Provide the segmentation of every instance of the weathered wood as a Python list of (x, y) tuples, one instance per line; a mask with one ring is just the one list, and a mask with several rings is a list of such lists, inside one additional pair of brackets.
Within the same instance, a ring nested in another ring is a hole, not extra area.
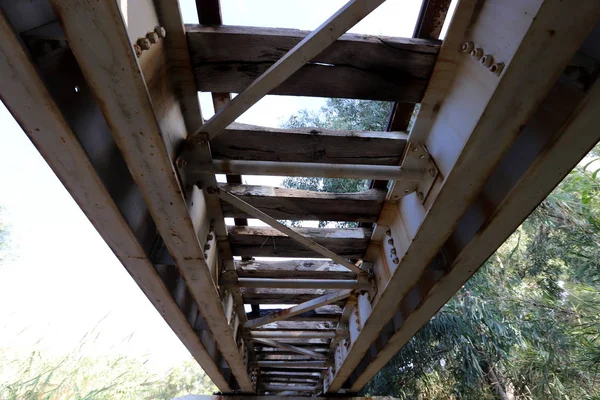
[(153, 305), (218, 387), (222, 390), (231, 390), (228, 382), (194, 330), (152, 265), (146, 253), (95, 169), (75, 133), (39, 75), (20, 39), (13, 31), (1, 9), (0, 12), (0, 97), (24, 131), (40, 152), (88, 218)]
[[(522, 131), (524, 126), (600, 16), (600, 3), (581, 3), (581, 7), (573, 8), (564, 2), (535, 0), (521, 1), (488, 0), (475, 12), (476, 18), (472, 19), (476, 1), (464, 1), (459, 4), (449, 32), (451, 42), (457, 45), (464, 40), (464, 33), (468, 32), (475, 43), (479, 43), (506, 65), (500, 77), (483, 68), (465, 53), (462, 58), (451, 45), (436, 66), (437, 78), (430, 84), (426, 97), (431, 108), (424, 112), (422, 107), (409, 139), (426, 144), (443, 176), (443, 181), (424, 205), (415, 194), (403, 197), (398, 206), (398, 216), (391, 227), (400, 264), (387, 266), (392, 272), (386, 287), (378, 287), (378, 293), (372, 304), (372, 312), (335, 374), (328, 391), (338, 391), (367, 352), (373, 342), (400, 306), (401, 302), (423, 275), (429, 263), (436, 257), (471, 204), (477, 199), (490, 175)], [(423, 299), (416, 290), (414, 304), (419, 304)], [(453, 25), (457, 29), (458, 36), (451, 35)], [(531, 68), (533, 63), (544, 68)], [(500, 35), (504, 41), (498, 43)]]
[[(259, 76), (234, 98), (229, 102), (211, 118), (202, 125), (199, 130), (190, 136), (189, 141), (193, 143), (206, 136), (210, 139), (221, 133), (229, 125), (267, 94), (284, 82), (299, 69), (328, 47), (332, 43), (386, 0), (350, 0), (316, 29), (309, 34)], [(221, 92), (231, 92), (229, 89)]]
[[(396, 100), (415, 103), (421, 100), (439, 49), (439, 41), (370, 36), (355, 34), (345, 34), (269, 94), (280, 94), (325, 97), (338, 97), (392, 101)], [(223, 26), (219, 27), (202, 27), (186, 25), (198, 91), (225, 91), (239, 93), (305, 37), (310, 32), (288, 29)]]
[(336, 290), (325, 294), (294, 306), (280, 311), (274, 312), (264, 316), (247, 321), (244, 326), (247, 328), (254, 328), (274, 322), (287, 319), (295, 315), (299, 315), (323, 306), (336, 303), (350, 296), (352, 292), (351, 290)]
[(234, 195), (224, 190), (216, 189), (217, 195), (223, 200), (231, 204), (267, 224), (281, 233), (286, 235), (291, 239), (310, 250), (314, 251), (324, 257), (329, 258), (350, 270), (359, 273), (364, 272), (351, 262), (327, 248), (302, 234), (295, 229), (289, 227), (283, 224), (272, 217), (245, 202)]
[[(373, 189), (362, 192), (352, 193), (330, 193), (265, 186), (219, 184), (219, 189), (227, 191), (231, 193), (274, 218), (282, 220), (310, 220), (343, 221), (375, 222), (380, 212), (387, 192), (381, 189)], [(246, 218), (250, 215), (225, 202), (221, 202), (225, 217)]]
[(335, 130), (328, 130), (312, 128), (300, 129), (280, 129), (233, 123), (226, 128), (224, 134), (214, 138), (209, 142), (214, 159), (310, 162), (344, 164), (398, 165), (406, 144), (407, 135), (402, 132), (378, 132)]
[(355, 276), (352, 272), (332, 261), (320, 259), (314, 260), (300, 260), (278, 261), (235, 261), (235, 267), (239, 278), (281, 278), (320, 279), (351, 279)]
[[(254, 388), (234, 337), (233, 327), (228, 324), (212, 274), (206, 261), (198, 235), (205, 236), (208, 225), (206, 203), (201, 191), (191, 189), (189, 206), (171, 160), (178, 144), (186, 137), (186, 125), (174, 91), (165, 77), (164, 52), (162, 41), (150, 50), (150, 57), (136, 58), (121, 11), (116, 2), (100, 2), (92, 4), (83, 0), (52, 1), (51, 5), (56, 13), (74, 54), (88, 83), (94, 94), (112, 131), (115, 141), (128, 163), (129, 171), (139, 188), (164, 242), (175, 260), (224, 357), (242, 390), (253, 392)], [(155, 19), (139, 21), (139, 25), (157, 26), (159, 22)], [(217, 202), (217, 210), (210, 210), (213, 218), (221, 212)], [(150, 8), (153, 4), (139, 2)], [(145, 68), (144, 74), (139, 67)]]
[(284, 339), (331, 339), (335, 337), (335, 331), (331, 331), (313, 330), (314, 331), (307, 330), (291, 331), (293, 330), (277, 331), (253, 330), (245, 334), (249, 338), (261, 338)]
[[(298, 304), (309, 301), (315, 298), (329, 293), (336, 292), (335, 290), (313, 289), (267, 289), (245, 288), (241, 288), (245, 305), (246, 304)], [(343, 301), (339, 301), (332, 304), (343, 305)]]
[(322, 360), (326, 359), (326, 356), (321, 353), (315, 352), (311, 350), (304, 348), (294, 346), (289, 344), (278, 342), (274, 340), (270, 339), (264, 339), (256, 338), (252, 340), (257, 343), (264, 344), (274, 347), (280, 348), (286, 350), (299, 354), (306, 356), (308, 356), (313, 359), (317, 359)]
[[(268, 227), (238, 227), (228, 226), (229, 239), (232, 247), (233, 254), (237, 256), (282, 257), (314, 258), (320, 257), (320, 254), (306, 248), (275, 229)], [(332, 228), (297, 228), (298, 232), (341, 256), (353, 259), (360, 259), (365, 252), (372, 230), (364, 228), (346, 228), (342, 229)]]

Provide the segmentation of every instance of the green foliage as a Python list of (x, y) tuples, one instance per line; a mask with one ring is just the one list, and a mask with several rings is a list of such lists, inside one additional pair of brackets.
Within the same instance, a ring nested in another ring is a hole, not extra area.
[(29, 355), (16, 354), (5, 348), (0, 348), (0, 398), (8, 400), (47, 400), (70, 399), (85, 400), (124, 399), (171, 399), (175, 397), (192, 393), (197, 394), (209, 394), (218, 391), (196, 362), (190, 359), (162, 376), (158, 376), (147, 367), (145, 362), (135, 358), (116, 355), (107, 355), (91, 356), (89, 351), (85, 350), (87, 338), (72, 352), (61, 357), (54, 356), (39, 347), (32, 349)]
[[(362, 392), (366, 395), (390, 395), (405, 399), (599, 399), (600, 395), (600, 170), (597, 166), (600, 159), (600, 145), (590, 153), (586, 165), (575, 169), (529, 217), (472, 278), (373, 379)], [(317, 113), (302, 111), (288, 121), (286, 127), (314, 127), (326, 129), (384, 130), (390, 104), (383, 103), (332, 99)], [(310, 178), (286, 178), (282, 184), (287, 187), (333, 192), (363, 191), (367, 186), (365, 181)]]

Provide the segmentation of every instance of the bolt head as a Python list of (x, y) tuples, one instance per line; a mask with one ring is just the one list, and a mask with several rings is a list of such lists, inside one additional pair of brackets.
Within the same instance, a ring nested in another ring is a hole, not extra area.
[(153, 44), (157, 43), (159, 39), (159, 37), (157, 33), (153, 31), (154, 32), (149, 32), (146, 34), (146, 38)]
[(434, 169), (433, 168), (428, 170), (429, 174), (431, 177), (435, 177), (436, 173)]
[(149, 50), (151, 47), (151, 43), (148, 39), (144, 37), (145, 38), (139, 38), (137, 41), (138, 46), (143, 50)]
[(143, 50), (142, 50), (140, 46), (136, 44), (134, 44), (133, 47), (136, 54), (137, 58), (140, 58), (142, 55)]
[(466, 42), (461, 46), (461, 51), (465, 53), (470, 53), (474, 48), (474, 42), (470, 41)]
[(486, 55), (482, 57), (480, 61), (482, 65), (483, 65), (488, 68), (490, 68), (494, 61), (494, 59), (493, 55), (489, 54), (486, 54)]
[(212, 234), (208, 234), (207, 237), (207, 241), (209, 241), (213, 240), (213, 236)]
[(481, 48), (476, 48), (471, 51), (471, 56), (477, 60), (481, 59), (483, 55), (483, 49)]
[(385, 233), (387, 236), (391, 236), (391, 230), (389, 229), (388, 230), (387, 229)]
[(187, 161), (183, 159), (179, 159), (177, 162), (178, 167), (181, 168), (185, 168), (187, 165)]
[(399, 260), (396, 256), (392, 261), (393, 261), (393, 263), (397, 265), (398, 263), (399, 265)]
[(166, 29), (161, 26), (156, 26), (154, 30), (154, 31), (158, 36), (160, 38), (165, 38), (166, 36)]
[(397, 252), (395, 248), (392, 248), (391, 250), (391, 254), (394, 255), (396, 255)]
[(388, 242), (388, 244), (393, 245), (394, 241), (393, 239), (389, 239)]

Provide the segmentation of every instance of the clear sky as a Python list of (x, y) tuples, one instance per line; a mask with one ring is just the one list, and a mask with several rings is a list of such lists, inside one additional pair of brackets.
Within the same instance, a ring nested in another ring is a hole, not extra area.
[[(0, 265), (0, 346), (29, 352), (34, 343), (41, 340), (42, 345), (58, 353), (73, 349), (82, 337), (96, 326), (100, 335), (90, 351), (118, 351), (137, 356), (146, 356), (153, 365), (169, 368), (190, 355), (142, 293), (78, 207), (4, 106), (0, 103), (0, 205), (6, 209), (6, 218), (11, 227), (11, 257)], [(318, 26), (343, 5), (344, 0), (221, 0), (224, 24), (298, 28), (310, 30)], [(389, 0), (354, 28), (352, 32), (411, 37), (421, 0)], [(317, 109), (325, 102), (321, 99), (268, 96), (240, 118), (240, 122), (274, 127), (302, 108)], [(182, 12), (186, 23), (197, 23), (195, 0), (181, 0)], [(205, 119), (212, 115), (212, 107), (206, 96), (201, 96)]]

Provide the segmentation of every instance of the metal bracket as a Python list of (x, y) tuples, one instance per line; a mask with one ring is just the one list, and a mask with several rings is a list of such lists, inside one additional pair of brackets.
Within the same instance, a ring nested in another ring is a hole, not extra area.
[(432, 158), (424, 145), (413, 142), (409, 142), (406, 148), (401, 165), (402, 169), (407, 170), (419, 170), (423, 171), (423, 179), (420, 181), (394, 181), (390, 192), (388, 195), (388, 200), (393, 201), (398, 201), (403, 197), (413, 192), (416, 192), (420, 200), (424, 202), (434, 183), (439, 172)]

